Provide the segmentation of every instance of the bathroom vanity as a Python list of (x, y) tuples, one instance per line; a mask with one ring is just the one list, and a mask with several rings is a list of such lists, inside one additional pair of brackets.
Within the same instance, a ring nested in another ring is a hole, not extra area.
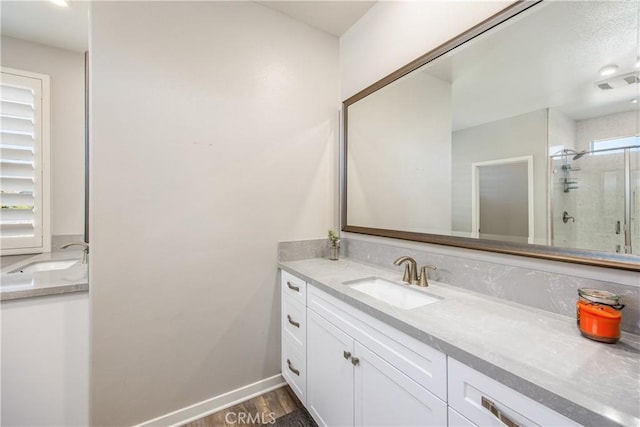
[(35, 255), (9, 265), (1, 269), (0, 301), (17, 299), (88, 291), (88, 264), (82, 262), (84, 254), (80, 251), (59, 251)]
[(414, 425), (418, 426), (529, 425), (559, 426), (582, 425), (639, 425), (640, 417), (638, 383), (640, 379), (639, 343), (635, 335), (625, 335), (619, 344), (609, 345), (590, 341), (580, 336), (573, 319), (435, 282), (427, 288), (410, 287), (411, 292), (421, 292), (435, 301), (411, 309), (401, 308), (392, 297), (361, 292), (355, 285), (367, 278), (393, 282), (399, 287), (405, 287), (398, 272), (360, 263), (347, 259), (335, 261), (316, 258), (281, 263), (282, 321), (282, 375), (320, 425)]
[(49, 425), (70, 426), (89, 425), (89, 322), (88, 265), (82, 263), (82, 251), (59, 251), (32, 256), (2, 268), (0, 292), (2, 319), (2, 358), (1, 399), (3, 425)]

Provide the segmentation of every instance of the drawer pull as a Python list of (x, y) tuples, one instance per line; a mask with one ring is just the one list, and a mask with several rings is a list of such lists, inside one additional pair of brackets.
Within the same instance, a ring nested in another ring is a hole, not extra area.
[(287, 281), (287, 286), (291, 289), (297, 292), (301, 291), (299, 287), (294, 285), (289, 281)]
[(498, 409), (496, 405), (490, 400), (483, 396), (482, 395), (481, 402), (483, 407), (487, 409), (499, 420), (508, 427), (520, 427), (520, 425), (513, 421), (508, 416)]
[(294, 368), (293, 367), (291, 362), (288, 358), (287, 361), (287, 362), (289, 370), (295, 374), (296, 376), (300, 376), (300, 371)]
[(359, 358), (355, 357), (354, 356), (351, 360), (351, 362), (353, 366), (357, 366), (359, 363)]
[(290, 315), (287, 315), (288, 322), (292, 325), (297, 328), (300, 328), (300, 323), (298, 322), (293, 321)]
[(348, 360), (351, 358), (351, 352), (347, 351), (343, 351), (343, 357)]

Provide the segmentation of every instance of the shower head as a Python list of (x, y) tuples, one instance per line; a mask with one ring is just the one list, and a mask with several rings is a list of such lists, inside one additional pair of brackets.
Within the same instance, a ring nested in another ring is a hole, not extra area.
[(587, 155), (587, 150), (584, 150), (576, 154), (573, 158), (573, 160), (577, 160), (584, 156), (586, 153)]
[(573, 160), (577, 160), (584, 156), (584, 155), (588, 153), (588, 151), (587, 150), (583, 150), (579, 152), (575, 150), (571, 149), (564, 149), (556, 153), (556, 155), (559, 154), (563, 156), (563, 157), (568, 156), (572, 153), (574, 155), (572, 159)]

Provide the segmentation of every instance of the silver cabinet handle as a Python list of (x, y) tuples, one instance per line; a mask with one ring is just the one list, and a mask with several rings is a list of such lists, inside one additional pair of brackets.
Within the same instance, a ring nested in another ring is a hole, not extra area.
[(351, 360), (351, 362), (353, 366), (357, 366), (359, 363), (359, 358), (355, 357), (354, 356)]
[(345, 350), (343, 353), (343, 357), (348, 360), (351, 358), (351, 352)]
[(300, 328), (300, 323), (298, 322), (293, 321), (290, 315), (287, 315), (288, 322), (292, 325), (297, 328)]
[(300, 376), (300, 371), (294, 368), (293, 367), (291, 362), (288, 358), (287, 361), (287, 362), (289, 370), (295, 374), (296, 376)]
[(520, 425), (515, 422), (505, 414), (497, 408), (497, 406), (490, 400), (483, 396), (482, 395), (481, 402), (483, 407), (487, 409), (499, 420), (508, 427), (520, 427)]
[(287, 281), (287, 286), (290, 287), (288, 288), (293, 290), (299, 293), (300, 289), (298, 286), (294, 286), (291, 282)]

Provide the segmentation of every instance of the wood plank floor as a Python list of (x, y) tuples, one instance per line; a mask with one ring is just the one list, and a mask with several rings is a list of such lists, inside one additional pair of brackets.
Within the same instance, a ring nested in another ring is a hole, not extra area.
[(225, 426), (245, 427), (268, 426), (273, 420), (292, 412), (302, 407), (301, 403), (289, 386), (287, 385), (216, 413), (184, 425), (183, 427), (220, 427)]

